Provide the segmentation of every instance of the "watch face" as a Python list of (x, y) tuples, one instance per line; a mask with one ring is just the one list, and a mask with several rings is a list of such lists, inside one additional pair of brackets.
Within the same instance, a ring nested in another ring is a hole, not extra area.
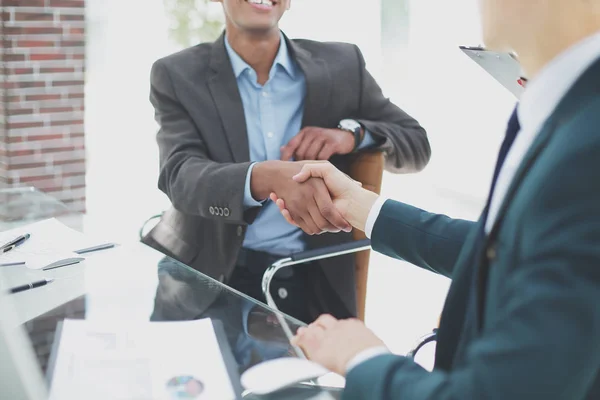
[(349, 119), (347, 119), (340, 121), (340, 124), (339, 124), (341, 128), (347, 130), (354, 131), (358, 128), (360, 128), (360, 124), (357, 122), (353, 120)]

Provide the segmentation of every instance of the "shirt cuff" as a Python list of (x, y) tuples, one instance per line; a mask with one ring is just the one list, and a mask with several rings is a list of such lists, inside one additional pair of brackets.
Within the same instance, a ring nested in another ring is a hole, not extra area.
[(258, 201), (254, 199), (251, 193), (251, 189), (250, 184), (252, 171), (256, 163), (252, 163), (249, 168), (246, 176), (245, 187), (243, 205), (245, 209), (262, 206), (266, 200)]
[(371, 239), (374, 226), (383, 206), (388, 199), (382, 196), (380, 196), (373, 205), (368, 215), (365, 225), (365, 234), (367, 238)]
[(362, 142), (361, 143), (357, 148), (357, 150), (361, 150), (366, 148), (371, 147), (376, 145), (376, 142), (372, 135), (369, 131), (365, 129), (365, 131)]
[(390, 351), (384, 346), (372, 347), (374, 348), (367, 349), (359, 353), (353, 358), (349, 362), (346, 367), (346, 375), (355, 367), (362, 363), (367, 361), (378, 356), (386, 354), (390, 354)]

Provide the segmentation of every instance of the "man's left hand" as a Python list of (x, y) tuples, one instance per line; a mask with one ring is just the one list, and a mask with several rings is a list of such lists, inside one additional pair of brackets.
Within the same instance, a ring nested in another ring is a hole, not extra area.
[(309, 160), (329, 160), (330, 157), (336, 154), (348, 154), (354, 150), (355, 144), (354, 135), (350, 132), (339, 129), (330, 129), (315, 127), (305, 127), (287, 144), (281, 148), (281, 160), (286, 161), (290, 161), (293, 156), (296, 161)]
[(340, 375), (344, 376), (349, 362), (357, 355), (365, 350), (376, 347), (384, 346), (382, 341), (360, 321), (356, 319), (338, 320), (330, 315), (323, 315), (307, 327), (300, 327), (291, 344), (301, 347), (309, 359)]

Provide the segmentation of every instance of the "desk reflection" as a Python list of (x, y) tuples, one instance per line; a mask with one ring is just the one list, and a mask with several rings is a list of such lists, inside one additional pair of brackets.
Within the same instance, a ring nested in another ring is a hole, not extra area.
[(242, 295), (236, 295), (212, 280), (187, 269), (173, 259), (165, 257), (158, 263), (158, 284), (151, 321), (176, 321), (209, 318), (222, 322), (229, 343), (241, 372), (262, 361), (294, 354), (288, 341), (274, 314), (264, 306)]

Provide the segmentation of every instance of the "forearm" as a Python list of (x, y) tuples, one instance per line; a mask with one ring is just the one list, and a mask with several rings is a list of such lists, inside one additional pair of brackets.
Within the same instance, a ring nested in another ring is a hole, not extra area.
[(354, 191), (348, 210), (344, 216), (352, 226), (365, 232), (371, 239), (374, 250), (394, 258), (404, 260), (416, 265), (450, 277), (461, 249), (474, 223), (469, 221), (453, 219), (443, 215), (433, 214), (405, 204), (393, 201), (387, 201), (382, 204), (383, 200), (377, 194), (361, 188)]
[(284, 163), (276, 160), (266, 161), (257, 163), (254, 165), (250, 181), (250, 190), (253, 198), (258, 201), (261, 201), (268, 198), (271, 193), (275, 192), (275, 188), (274, 184), (277, 180), (281, 173)]
[(375, 221), (371, 237), (373, 250), (397, 259), (401, 259), (423, 268), (451, 277), (456, 262), (469, 233), (473, 233), (474, 222), (450, 218), (445, 215), (430, 213), (404, 203), (388, 200), (383, 206)]
[(252, 213), (248, 214), (243, 204), (245, 179), (250, 163), (219, 163), (208, 160), (180, 155), (172, 157), (167, 161), (161, 164), (159, 179), (159, 187), (169, 198), (175, 208), (184, 213), (212, 219), (217, 219), (228, 223), (245, 224), (253, 222)]

